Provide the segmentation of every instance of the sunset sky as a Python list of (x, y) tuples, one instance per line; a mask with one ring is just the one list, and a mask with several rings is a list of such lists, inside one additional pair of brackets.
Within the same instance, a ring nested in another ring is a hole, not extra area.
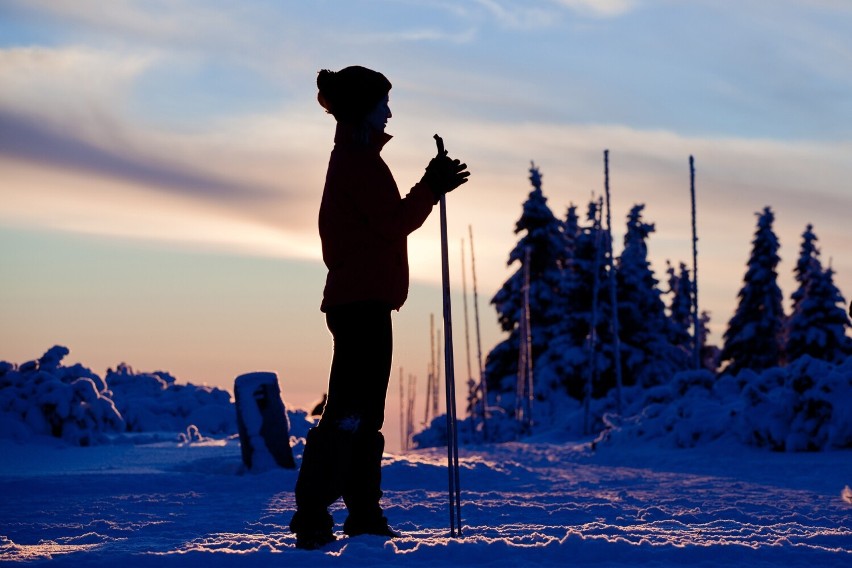
[[(382, 152), (404, 194), (420, 177), (434, 150), (433, 132), (441, 133), (451, 154), (468, 162), (472, 180), (448, 199), (458, 383), (466, 376), (459, 248), (473, 225), (485, 353), (502, 338), (489, 300), (512, 271), (505, 262), (517, 238), (512, 232), (530, 188), (527, 174), (531, 159), (540, 167), (550, 207), (561, 218), (571, 202), (584, 209), (591, 195), (603, 191), (603, 149), (611, 152), (611, 182), (617, 255), (627, 212), (634, 203), (646, 203), (646, 220), (657, 224), (648, 246), (660, 280), (666, 263), (691, 260), (688, 156), (694, 154), (697, 166), (700, 300), (712, 317), (713, 340), (717, 343), (735, 307), (759, 209), (773, 207), (781, 246), (780, 285), (787, 301), (794, 288), (792, 272), (805, 225), (813, 222), (824, 260), (836, 269), (836, 282), (847, 298), (852, 292), (852, 3), (845, 0), (693, 0), (246, 1), (174, 0), (167, 1), (5, 0), (0, 9), (0, 359), (20, 363), (38, 357), (54, 343), (71, 348), (68, 363), (81, 362), (100, 374), (123, 360), (138, 370), (167, 370), (183, 381), (232, 388), (234, 376), (252, 370), (278, 371), (286, 401), (306, 406), (324, 391), (332, 347), (319, 306), (324, 279), (316, 219), (335, 122), (316, 104), (316, 72), (357, 64), (380, 70), (391, 80), (389, 132), (396, 138)], [(409, 302), (395, 318), (397, 348), (388, 407), (388, 434), (396, 434), (398, 367), (425, 380), (429, 348), (429, 313), (441, 314), (438, 209), (410, 240), (413, 284)]]

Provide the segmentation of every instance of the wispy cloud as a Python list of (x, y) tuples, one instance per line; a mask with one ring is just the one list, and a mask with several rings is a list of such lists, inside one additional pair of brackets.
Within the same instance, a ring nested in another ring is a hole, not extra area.
[(433, 28), (415, 28), (411, 29), (395, 31), (352, 34), (345, 34), (341, 36), (346, 42), (354, 44), (383, 44), (416, 43), (423, 42), (432, 43), (444, 42), (452, 44), (464, 44), (472, 42), (476, 38), (477, 32), (475, 28), (469, 28), (456, 32), (441, 30)]
[(108, 51), (72, 45), (54, 48), (46, 47), (14, 47), (0, 50), (0, 82), (4, 86), (0, 91), (0, 107), (20, 113), (49, 116), (56, 121), (68, 119), (76, 120), (85, 115), (92, 116), (97, 114), (103, 109), (120, 107), (129, 95), (135, 81), (152, 66), (157, 56), (153, 49), (145, 53), (139, 52)]
[(24, 49), (0, 50), (0, 81), (4, 86), (0, 99), (0, 154), (53, 168), (77, 169), (95, 175), (132, 180), (158, 191), (174, 191), (221, 199), (242, 199), (268, 197), (270, 191), (252, 184), (239, 184), (211, 174), (210, 170), (181, 160), (174, 147), (163, 148), (138, 124), (133, 124), (125, 113), (124, 103), (136, 79), (150, 64), (152, 58), (114, 55), (80, 48), (50, 49)]
[[(62, 25), (64, 29), (84, 32), (90, 37), (121, 39), (123, 44), (144, 42), (162, 46), (202, 48), (215, 47), (214, 41), (218, 38), (221, 43), (232, 45), (236, 42), (252, 41), (256, 36), (250, 33), (250, 27), (246, 26), (261, 9), (251, 3), (241, 4), (240, 9), (224, 9), (202, 1), (188, 0), (157, 0), (141, 2), (124, 0), (109, 2), (100, 2), (96, 0), (76, 0), (72, 2), (57, 2), (50, 0), (9, 0), (4, 8), (21, 17), (52, 22)], [(234, 33), (241, 29), (244, 33)]]
[(530, 2), (521, 0), (476, 0), (477, 4), (483, 7), (500, 25), (510, 29), (529, 31), (546, 28), (551, 28), (561, 25), (566, 11), (573, 15), (595, 18), (609, 18), (621, 16), (633, 10), (637, 4), (637, 0), (534, 0)]
[(638, 5), (638, 0), (553, 0), (558, 4), (578, 13), (600, 17), (615, 17), (624, 15), (634, 9)]
[(80, 170), (93, 175), (104, 176), (133, 181), (155, 190), (180, 192), (208, 198), (226, 199), (270, 198), (271, 192), (249, 185), (237, 184), (214, 177), (201, 170), (194, 170), (188, 166), (168, 162), (162, 159), (146, 158), (139, 148), (128, 149), (104, 148), (72, 136), (31, 119), (22, 118), (0, 111), (0, 154), (27, 162), (40, 163), (47, 167)]
[(481, 6), (502, 26), (510, 29), (523, 30), (531, 30), (548, 27), (552, 27), (559, 21), (558, 12), (552, 4), (542, 4), (538, 2), (520, 2), (512, 0), (475, 0)]

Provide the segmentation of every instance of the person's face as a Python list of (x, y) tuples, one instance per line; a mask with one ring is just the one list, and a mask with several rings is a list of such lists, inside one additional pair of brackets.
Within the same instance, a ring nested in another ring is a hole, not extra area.
[(389, 95), (386, 95), (367, 116), (366, 120), (369, 126), (374, 130), (378, 132), (384, 132), (387, 122), (392, 116), (389, 106)]

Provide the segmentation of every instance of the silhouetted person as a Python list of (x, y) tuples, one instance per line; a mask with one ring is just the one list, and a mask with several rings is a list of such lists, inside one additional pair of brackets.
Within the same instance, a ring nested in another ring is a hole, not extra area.
[(423, 177), (403, 199), (387, 165), (380, 156), (381, 148), (392, 138), (383, 131), (392, 115), (388, 105), (391, 83), (381, 73), (354, 65), (335, 72), (323, 70), (317, 75), (318, 101), (338, 121), (319, 214), (319, 226), (323, 256), (328, 272), (321, 308), (334, 341), (327, 402), (318, 426), (309, 431), (296, 488), (297, 509), (290, 524), (300, 548), (315, 549), (335, 540), (329, 506), (341, 496), (349, 512), (342, 530), (349, 536), (369, 534), (391, 538), (399, 535), (389, 527), (381, 506), (381, 459), (385, 443), (381, 432), (392, 357), (391, 311), (400, 309), (408, 296), (409, 278), (406, 236), (421, 226), (442, 195), (467, 181), (466, 165), (441, 153), (431, 160)]

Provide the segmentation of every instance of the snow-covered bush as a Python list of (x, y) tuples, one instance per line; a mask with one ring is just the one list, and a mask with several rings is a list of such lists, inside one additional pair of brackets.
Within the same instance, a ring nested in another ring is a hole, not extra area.
[[(521, 434), (521, 424), (499, 407), (490, 407), (489, 412), (489, 418), (487, 428), (487, 440), (480, 419), (475, 420), (470, 417), (458, 421), (457, 428), (458, 441), (461, 446), (486, 442), (500, 443), (518, 439)], [(447, 445), (447, 428), (446, 415), (440, 415), (432, 420), (428, 427), (412, 436), (412, 441), (415, 448), (443, 447)]]
[(852, 448), (852, 357), (838, 365), (805, 356), (786, 367), (774, 367), (759, 373), (746, 369), (735, 375), (724, 375), (718, 378), (706, 371), (692, 371), (679, 373), (668, 383), (646, 391), (642, 401), (637, 405), (629, 405), (625, 418), (605, 416), (606, 427), (597, 442), (629, 443), (638, 439), (657, 439), (678, 447), (690, 447), (726, 437), (746, 443), (779, 451), (807, 451)]
[(56, 346), (46, 352), (40, 359), (22, 364), (18, 367), (7, 362), (0, 363), (0, 421), (4, 426), (1, 434), (18, 439), (26, 439), (34, 435), (53, 436), (78, 445), (89, 445), (103, 441), (106, 433), (121, 432), (125, 426), (124, 419), (104, 390), (104, 382), (88, 369), (78, 364), (71, 367), (61, 367), (61, 361), (69, 352), (66, 347)]
[(83, 365), (63, 366), (62, 361), (70, 351), (64, 346), (54, 346), (39, 359), (18, 365), (0, 361), (0, 436), (23, 440), (38, 436), (52, 436), (77, 445), (89, 445), (108, 441), (108, 436), (131, 432), (183, 432), (185, 437), (191, 426), (201, 435), (229, 435), (236, 432), (236, 418), (229, 392), (220, 389), (189, 384), (179, 386), (172, 376), (165, 372), (135, 373), (124, 363), (115, 371), (109, 370), (105, 381)]
[[(706, 370), (679, 372), (668, 382), (651, 388), (627, 387), (623, 390), (623, 413), (618, 415), (614, 389), (607, 397), (592, 400), (589, 409), (590, 431), (599, 433), (595, 444), (631, 444), (641, 441), (653, 440), (675, 447), (689, 448), (722, 439), (782, 451), (813, 451), (852, 448), (852, 357), (838, 364), (803, 356), (786, 367), (775, 367), (759, 372), (745, 369), (737, 374), (717, 376)], [(531, 434), (556, 433), (577, 438), (585, 434), (586, 411), (582, 403), (556, 390), (540, 394), (533, 409), (534, 428)], [(481, 435), (481, 422), (473, 425), (470, 417), (458, 423), (458, 431), (460, 444), (516, 440), (524, 436), (511, 414), (492, 412), (488, 425), (488, 440)], [(423, 431), (414, 436), (415, 447), (446, 446), (446, 418), (440, 415)]]
[(644, 391), (644, 396), (627, 407), (627, 417), (622, 419), (611, 415), (604, 417), (607, 426), (597, 441), (610, 440), (624, 442), (631, 442), (638, 439), (663, 439), (677, 447), (691, 447), (718, 439), (731, 432), (731, 419), (738, 411), (735, 397), (724, 397), (715, 389), (718, 384), (713, 374), (706, 370), (678, 372), (670, 382)]
[(852, 448), (852, 358), (847, 359), (839, 366), (804, 355), (787, 367), (770, 369), (750, 379), (741, 393), (746, 407), (739, 420), (745, 441), (781, 451), (800, 451), (845, 448)]
[(164, 431), (184, 431), (191, 423), (206, 435), (227, 435), (236, 432), (236, 420), (235, 413), (229, 392), (217, 388), (190, 384), (179, 385), (169, 373), (158, 371), (151, 373), (135, 373), (131, 367), (123, 363), (115, 370), (108, 370), (105, 382), (117, 409), (124, 418), (127, 432)]

